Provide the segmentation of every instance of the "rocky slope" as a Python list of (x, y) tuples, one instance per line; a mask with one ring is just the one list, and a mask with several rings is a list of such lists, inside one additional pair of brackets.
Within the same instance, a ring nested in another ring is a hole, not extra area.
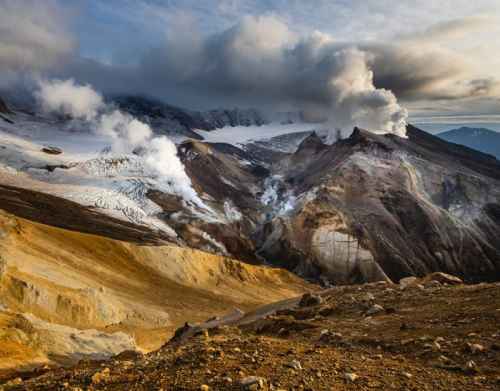
[[(199, 321), (236, 307), (245, 310), (302, 293), (309, 285), (300, 276), (326, 286), (377, 281), (397, 281), (403, 277), (439, 271), (451, 272), (469, 282), (500, 279), (500, 163), (492, 157), (439, 139), (409, 125), (407, 139), (378, 135), (356, 128), (350, 137), (330, 145), (306, 127), (269, 139), (261, 138), (240, 144), (212, 143), (189, 139), (177, 144), (177, 151), (196, 197), (188, 198), (172, 191), (170, 183), (148, 169), (139, 151), (119, 156), (109, 152), (107, 141), (90, 132), (78, 122), (14, 111), (0, 125), (0, 355), (3, 372), (7, 377), (16, 368), (74, 363), (80, 358), (105, 358), (127, 349), (148, 351), (159, 347), (185, 319)], [(232, 312), (226, 320), (242, 320), (241, 312)]]
[(9, 108), (4, 100), (0, 96), (0, 120), (2, 120), (10, 123), (13, 121), (8, 117), (13, 113)]
[[(342, 283), (398, 279), (411, 275), (422, 275), (435, 271), (444, 271), (456, 274), (470, 281), (483, 279), (494, 280), (500, 278), (500, 244), (497, 239), (500, 228), (500, 163), (493, 157), (444, 141), (409, 125), (407, 139), (378, 135), (358, 129), (347, 139), (328, 146), (315, 134), (305, 136), (295, 152), (287, 152), (274, 140), (248, 144), (240, 148), (226, 144), (212, 144), (190, 141), (179, 146), (180, 155), (197, 191), (213, 209), (226, 214), (226, 220), (207, 223), (181, 213), (176, 215), (176, 229), (190, 246), (204, 246), (215, 251), (221, 250), (251, 262), (265, 261), (294, 271), (302, 275), (330, 283)], [(221, 245), (219, 249), (194, 237), (192, 227), (209, 234)]]
[[(491, 156), (445, 141), (409, 126), (407, 139), (380, 135), (358, 129), (347, 139), (328, 145), (315, 134), (303, 131), (266, 140), (254, 140), (243, 144), (209, 143), (190, 139), (178, 144), (178, 154), (199, 200), (192, 202), (172, 193), (169, 184), (147, 169), (140, 155), (113, 156), (102, 150), (106, 144), (91, 134), (75, 129), (75, 123), (68, 124), (16, 112), (14, 124), (1, 124), (0, 143), (0, 184), (5, 185), (0, 195), (4, 200), (4, 209), (32, 220), (43, 206), (45, 194), (65, 199), (63, 209), (53, 208), (53, 213), (38, 217), (40, 222), (85, 232), (87, 228), (63, 210), (84, 209), (94, 224), (89, 231), (110, 236), (129, 223), (138, 228), (126, 229), (127, 240), (144, 241), (162, 241), (232, 257), (254, 264), (268, 263), (287, 268), (303, 276), (327, 283), (346, 283), (392, 279), (438, 271), (450, 272), (470, 281), (500, 278), (500, 244), (497, 240), (500, 216), (500, 163)], [(20, 208), (17, 198), (23, 199), (31, 208)], [(108, 215), (103, 226), (99, 220), (102, 213)], [(47, 145), (48, 134), (56, 144)], [(89, 147), (82, 152), (80, 145)]]
[(3, 114), (10, 114), (11, 112), (7, 105), (5, 101), (0, 97), (0, 113)]
[[(38, 194), (43, 204), (32, 204), (29, 199), (20, 197), (14, 213), (36, 220), (43, 220), (54, 225), (67, 226), (70, 230), (33, 222), (0, 210), (0, 376), (7, 375), (14, 369), (28, 369), (45, 365), (73, 364), (83, 358), (104, 358), (128, 350), (148, 351), (158, 347), (168, 339), (176, 328), (189, 318), (200, 320), (236, 308), (245, 310), (277, 299), (290, 297), (306, 289), (307, 284), (286, 271), (247, 265), (231, 259), (194, 250), (168, 245), (154, 237), (138, 236), (141, 228), (130, 224), (121, 225), (112, 220), (106, 225), (106, 216), (101, 215), (99, 220), (82, 208), (67, 208), (68, 216), (52, 215), (56, 205), (63, 206), (63, 200)], [(79, 226), (87, 226), (82, 231), (88, 232), (94, 230), (94, 234), (78, 232)], [(21, 210), (37, 210), (33, 216)], [(24, 191), (18, 188), (17, 195)]]
[(500, 229), (499, 211), (500, 199), (500, 163), (493, 158), (463, 147), (447, 143), (413, 127), (408, 126), (408, 139), (377, 135), (356, 129), (350, 138), (329, 146), (324, 145), (318, 137), (312, 136), (305, 140), (296, 152), (274, 165), (271, 171), (274, 176), (278, 175), (292, 205), (289, 212), (273, 216), (265, 225), (259, 253), (269, 259), (280, 260), (281, 265), (317, 276), (322, 275), (335, 282), (358, 281), (370, 281), (388, 278), (396, 280), (409, 275), (420, 275), (439, 270), (457, 274), (467, 279), (498, 279), (500, 275), (500, 244), (496, 238)]
[(404, 280), (398, 285), (386, 283), (338, 287), (273, 304), (245, 314), (210, 321), (195, 327), (186, 326), (178, 331), (177, 337), (160, 349), (147, 355), (124, 353), (108, 361), (90, 360), (83, 361), (73, 368), (52, 370), (48, 368), (35, 373), (16, 375), (3, 386), (5, 390), (57, 390), (62, 389), (129, 390), (293, 390), (374, 390), (497, 390), (500, 385), (500, 337), (498, 326), (500, 319), (500, 286), (495, 284), (463, 285), (456, 278), (440, 275), (431, 275), (421, 280)]

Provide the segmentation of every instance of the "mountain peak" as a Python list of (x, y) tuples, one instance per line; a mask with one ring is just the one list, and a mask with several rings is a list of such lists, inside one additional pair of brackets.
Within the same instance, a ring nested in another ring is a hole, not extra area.
[(326, 148), (327, 146), (328, 145), (324, 144), (320, 137), (319, 137), (315, 131), (314, 131), (300, 143), (297, 149), (296, 154), (304, 153), (302, 152), (306, 151), (309, 153), (316, 153)]
[(481, 152), (494, 156), (498, 159), (500, 159), (500, 133), (486, 128), (478, 128), (463, 126), (462, 127), (450, 130), (437, 134), (437, 136), (444, 140), (457, 144), (463, 145)]

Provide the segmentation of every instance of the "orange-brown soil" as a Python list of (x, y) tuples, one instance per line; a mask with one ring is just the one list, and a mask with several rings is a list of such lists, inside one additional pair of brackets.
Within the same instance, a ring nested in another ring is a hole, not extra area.
[[(277, 303), (246, 315), (229, 325), (221, 325), (207, 329), (202, 325), (199, 332), (189, 338), (168, 344), (157, 351), (143, 356), (123, 354), (109, 361), (85, 361), (72, 368), (27, 374), (3, 386), (5, 390), (206, 390), (264, 389), (285, 390), (500, 390), (500, 284), (488, 284), (448, 286), (432, 283), (407, 287), (380, 283), (360, 286), (337, 287), (321, 293), (322, 303), (315, 305), (299, 305), (299, 299)], [(261, 384), (241, 385), (250, 376), (262, 377)], [(367, 315), (376, 305), (381, 306), (375, 314)]]

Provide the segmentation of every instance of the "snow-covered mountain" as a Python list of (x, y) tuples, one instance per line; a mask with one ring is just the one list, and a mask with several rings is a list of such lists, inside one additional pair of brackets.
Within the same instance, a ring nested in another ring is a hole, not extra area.
[(206, 111), (192, 111), (169, 105), (153, 99), (149, 98), (134, 96), (120, 96), (112, 99), (122, 111), (127, 112), (138, 118), (142, 121), (150, 125), (157, 133), (174, 134), (179, 134), (194, 138), (201, 139), (195, 130), (201, 130), (210, 131), (226, 127), (247, 126), (260, 126), (269, 122), (267, 119), (255, 109), (222, 109)]
[[(138, 150), (121, 154), (109, 148), (110, 139), (90, 131), (79, 121), (15, 112), (6, 115), (10, 122), (0, 120), (0, 206), (9, 212), (51, 225), (133, 241), (166, 242), (228, 256), (256, 264), (275, 264), (310, 278), (337, 283), (391, 279), (437, 271), (451, 272), (469, 280), (500, 278), (500, 244), (497, 237), (500, 230), (500, 164), (494, 157), (445, 141), (408, 125), (408, 139), (390, 135), (379, 135), (358, 129), (348, 138), (330, 145), (324, 142), (327, 135), (310, 124), (288, 124), (276, 123), (246, 127), (238, 126), (200, 132), (207, 140), (179, 139), (176, 151), (196, 197), (187, 197), (148, 164), (147, 157)], [(79, 218), (69, 218), (65, 211), (53, 206), (60, 199), (61, 209), (72, 208)], [(41, 207), (52, 213), (34, 213)]]
[(474, 149), (494, 156), (498, 159), (500, 159), (500, 133), (489, 129), (483, 128), (459, 127), (461, 128), (454, 129), (440, 133), (437, 136), (447, 141), (454, 143), (463, 145)]

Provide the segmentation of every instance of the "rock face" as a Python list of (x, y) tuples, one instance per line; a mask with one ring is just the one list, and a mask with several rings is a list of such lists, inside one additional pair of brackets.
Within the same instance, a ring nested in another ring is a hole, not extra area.
[(265, 225), (260, 254), (271, 260), (280, 260), (280, 264), (308, 275), (325, 275), (335, 282), (369, 281), (389, 278), (396, 281), (408, 275), (422, 275), (435, 271), (444, 271), (469, 279), (500, 279), (500, 242), (495, 238), (500, 230), (500, 163), (491, 157), (467, 148), (447, 143), (409, 125), (407, 139), (390, 136), (382, 136), (356, 129), (350, 138), (322, 148), (317, 145), (320, 141), (312, 136), (305, 140), (295, 153), (285, 158), (272, 168), (281, 175), (284, 185), (292, 191), (295, 205), (288, 213), (275, 215)]
[(14, 123), (12, 119), (8, 117), (10, 116), (8, 115), (12, 115), (13, 113), (9, 108), (5, 101), (0, 97), (0, 120), (2, 120), (12, 124)]
[[(155, 226), (134, 217), (144, 209), (125, 208), (128, 220), (104, 219), (98, 210), (42, 193), (0, 184), (0, 207), (18, 216), (64, 228), (135, 242), (156, 244), (165, 242), (231, 257), (255, 264), (272, 264), (328, 285), (386, 280), (396, 281), (409, 276), (421, 276), (434, 272), (443, 272), (459, 276), (465, 281), (500, 279), (500, 164), (495, 158), (459, 145), (449, 143), (409, 125), (407, 139), (356, 129), (349, 138), (327, 145), (315, 132), (306, 132), (294, 137), (280, 137), (270, 141), (260, 140), (243, 146), (188, 140), (178, 145), (178, 154), (202, 205), (194, 205), (160, 187), (151, 187), (141, 178), (119, 186), (120, 194), (145, 204), (154, 218)], [(106, 158), (85, 162), (82, 167), (91, 175), (107, 175), (134, 169), (134, 156), (119, 161)], [(113, 198), (96, 198), (96, 205), (114, 209)], [(63, 165), (42, 166), (47, 171), (60, 175)], [(85, 216), (85, 220), (73, 218), (73, 214)], [(149, 112), (156, 112), (155, 106), (148, 106)], [(122, 163), (126, 166), (122, 171), (117, 169)]]
[(457, 275), (468, 281), (500, 278), (500, 243), (497, 237), (500, 230), (500, 163), (490, 156), (442, 140), (409, 125), (408, 140), (389, 135), (381, 136), (356, 128), (351, 137), (328, 146), (314, 133), (304, 138), (294, 153), (276, 152), (271, 142), (267, 151), (265, 142), (254, 143), (244, 150), (230, 145), (189, 142), (180, 146), (180, 155), (197, 191), (214, 210), (226, 211), (226, 221), (201, 222), (195, 218), (188, 219), (190, 228), (177, 226), (176, 230), (190, 246), (200, 246), (198, 239), (193, 240), (193, 227), (209, 234), (232, 256), (258, 263), (263, 260), (305, 276), (333, 283), (348, 283), (387, 280), (399, 281), (403, 277), (441, 271)]
[(201, 112), (188, 110), (165, 104), (156, 100), (142, 97), (132, 96), (116, 97), (114, 101), (122, 110), (128, 112), (143, 121), (151, 125), (154, 130), (158, 133), (180, 134), (197, 139), (202, 139), (202, 137), (196, 133), (196, 129), (205, 130), (209, 131), (229, 126), (233, 127), (238, 126), (260, 126), (268, 122), (256, 109), (224, 109)]
[(8, 107), (5, 101), (0, 97), (0, 114), (9, 114), (13, 113), (11, 111)]
[(53, 146), (46, 146), (42, 148), (42, 152), (53, 155), (58, 155), (63, 153), (63, 151), (61, 148)]

